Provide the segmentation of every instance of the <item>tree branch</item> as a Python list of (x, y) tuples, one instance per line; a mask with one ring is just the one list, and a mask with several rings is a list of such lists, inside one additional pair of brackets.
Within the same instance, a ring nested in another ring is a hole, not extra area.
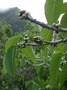
[(61, 31), (59, 32), (67, 32), (67, 28), (56, 27), (52, 25), (52, 26), (44, 23), (36, 20), (35, 18), (34, 20), (26, 10), (23, 10), (18, 13), (20, 14), (18, 14), (21, 19), (29, 20), (30, 21), (39, 25), (44, 28), (46, 28), (50, 30), (52, 30), (57, 32)]
[(29, 13), (28, 13), (24, 10), (19, 13), (19, 17), (22, 19), (28, 20), (41, 26), (44, 28), (47, 28), (49, 30), (53, 30), (54, 31), (52, 41), (46, 41), (44, 40), (39, 43), (39, 41), (37, 42), (34, 41), (33, 43), (28, 43), (28, 42), (21, 45), (21, 47), (29, 46), (33, 46), (46, 45), (51, 44), (52, 45), (56, 45), (60, 43), (65, 42), (66, 44), (67, 40), (67, 36), (66, 38), (64, 38), (60, 35), (58, 35), (62, 38), (60, 40), (56, 40), (57, 33), (60, 32), (67, 32), (67, 28), (62, 28), (58, 26), (52, 25), (52, 26), (44, 23), (36, 20), (37, 19), (32, 19), (34, 18), (30, 17)]
[(45, 40), (41, 43), (40, 44), (38, 43), (32, 42), (34, 43), (20, 43), (22, 44), (18, 43), (17, 42), (17, 46), (21, 48), (28, 46), (35, 46), (46, 45), (50, 45), (48, 44), (52, 45), (56, 45), (63, 42), (66, 43), (67, 43), (67, 38), (63, 38), (65, 39), (62, 39), (54, 41), (45, 41)]
[(37, 20), (30, 17), (26, 17), (25, 20), (28, 20), (41, 26), (44, 28), (46, 28), (50, 30), (52, 30), (57, 32), (61, 31), (59, 32), (67, 32), (67, 28), (62, 28), (58, 27), (58, 28), (54, 26), (49, 25), (42, 22), (38, 21)]

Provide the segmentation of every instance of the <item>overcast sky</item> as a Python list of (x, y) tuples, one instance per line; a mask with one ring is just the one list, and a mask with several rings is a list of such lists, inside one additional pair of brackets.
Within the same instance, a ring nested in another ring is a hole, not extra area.
[[(13, 7), (17, 7), (22, 10), (26, 10), (30, 12), (33, 18), (34, 18), (40, 21), (46, 22), (44, 14), (44, 8), (45, 0), (0, 0), (0, 10), (1, 10)], [(63, 0), (66, 1), (67, 1), (67, 0)]]

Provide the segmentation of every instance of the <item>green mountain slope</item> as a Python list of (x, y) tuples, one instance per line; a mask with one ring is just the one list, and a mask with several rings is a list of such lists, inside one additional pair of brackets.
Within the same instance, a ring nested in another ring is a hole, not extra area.
[(19, 32), (24, 30), (24, 25), (26, 24), (25, 20), (20, 20), (19, 16), (18, 15), (18, 14), (20, 10), (16, 7), (12, 8), (11, 8), (5, 12), (0, 12), (0, 20), (5, 19), (8, 24), (10, 24), (13, 31), (13, 32), (17, 32), (18, 31)]

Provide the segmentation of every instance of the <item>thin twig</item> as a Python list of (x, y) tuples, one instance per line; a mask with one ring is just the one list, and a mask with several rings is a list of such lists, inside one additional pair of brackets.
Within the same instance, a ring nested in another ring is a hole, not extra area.
[(52, 42), (56, 41), (57, 34), (55, 30), (53, 33)]
[(36, 67), (44, 65), (49, 66), (50, 66), (48, 63), (44, 62), (38, 64), (34, 64), (28, 61), (26, 61), (27, 63), (31, 65)]

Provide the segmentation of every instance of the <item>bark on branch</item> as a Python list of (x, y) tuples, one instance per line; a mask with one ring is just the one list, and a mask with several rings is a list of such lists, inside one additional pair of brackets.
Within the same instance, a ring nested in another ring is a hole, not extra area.
[(44, 28), (46, 28), (50, 30), (52, 30), (57, 32), (61, 31), (59, 32), (67, 32), (67, 28), (63, 28), (59, 27), (58, 28), (52, 25), (52, 26), (39, 21), (38, 21), (35, 19), (28, 17), (26, 17), (25, 20), (28, 20), (41, 26)]
[(36, 20), (36, 19), (31, 18), (31, 17), (27, 11), (25, 10), (21, 11), (20, 10), (19, 14), (18, 14), (21, 19), (23, 19), (28, 20), (41, 26), (44, 28), (46, 28), (50, 30), (52, 30), (57, 32), (61, 31), (59, 32), (67, 32), (67, 28), (56, 27), (52, 25), (52, 26), (44, 23)]
[(67, 44), (67, 36), (66, 38), (54, 41), (45, 41), (45, 39), (42, 43), (38, 44), (40, 43), (31, 42), (33, 43), (21, 43), (21, 46), (20, 43), (17, 43), (17, 46), (21, 48), (28, 46), (35, 46), (46, 45), (50, 45), (48, 44), (56, 46), (57, 45), (62, 42)]

